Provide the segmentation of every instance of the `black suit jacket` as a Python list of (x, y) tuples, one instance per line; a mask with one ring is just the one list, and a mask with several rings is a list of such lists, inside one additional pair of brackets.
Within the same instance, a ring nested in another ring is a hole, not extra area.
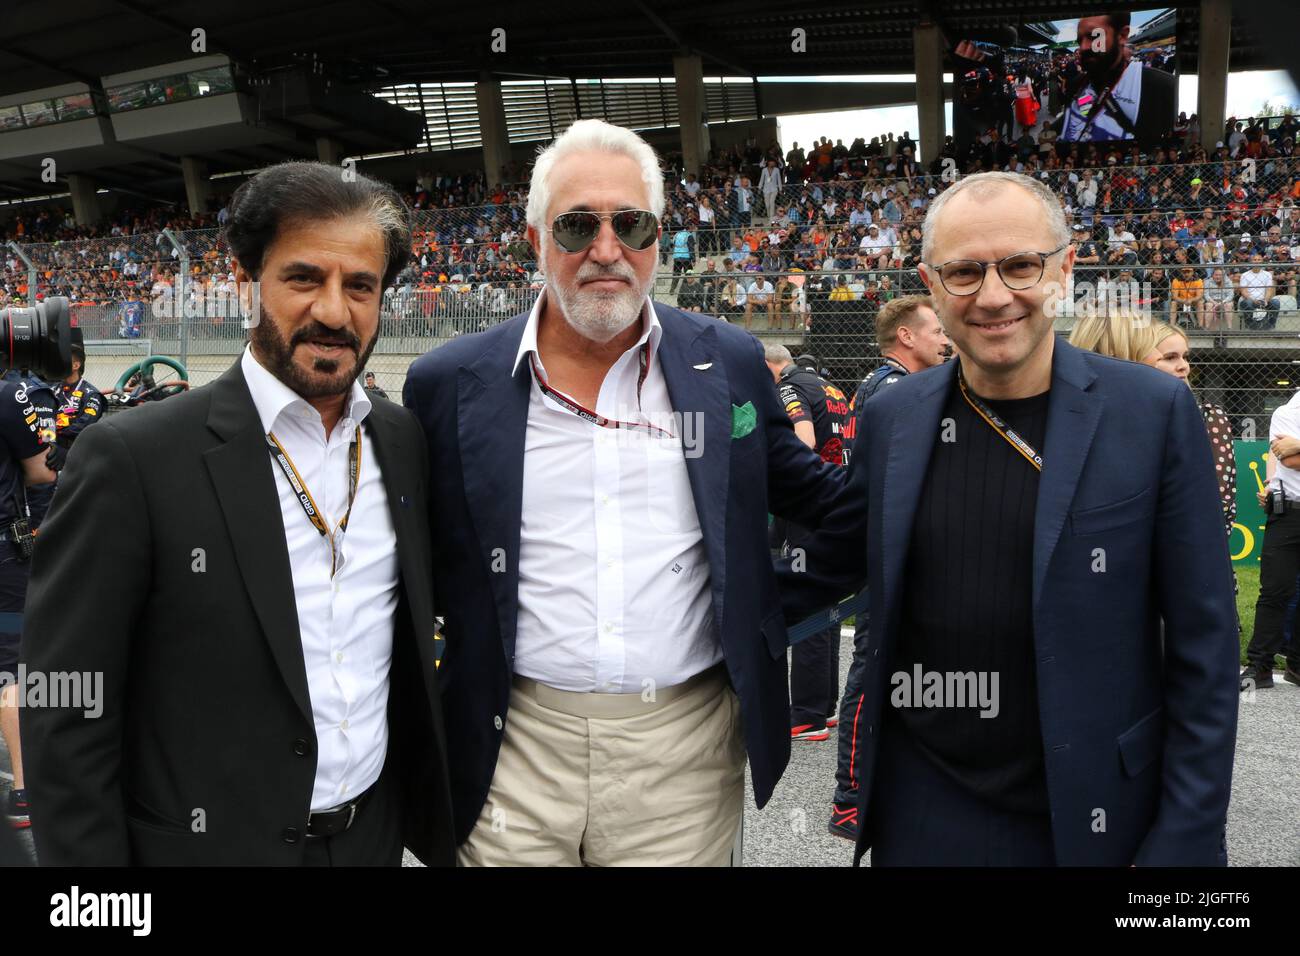
[(1174, 75), (1155, 68), (1144, 66), (1142, 72), (1142, 93), (1135, 125), (1135, 139), (1140, 143), (1155, 144), (1172, 129), (1176, 119), (1177, 99), (1177, 81)]
[[(22, 651), (29, 670), (102, 672), (103, 716), (90, 720), (76, 709), (24, 708), (22, 730), (37, 852), (42, 865), (209, 864), (299, 865), (305, 842), (286, 840), (286, 830), (304, 831), (316, 771), (316, 742), (283, 521), (264, 435), (239, 363), (213, 384), (167, 401), (121, 413), (86, 431), (71, 452), (33, 560)], [(428, 459), (421, 430), (406, 409), (376, 401), (362, 428), (383, 474), (395, 530), (401, 580), (389, 685), (389, 747), (384, 774), (394, 774), (401, 796), (404, 843), (427, 864), (453, 864), (454, 855), (441, 709), (435, 677), (434, 621), (427, 511)]]

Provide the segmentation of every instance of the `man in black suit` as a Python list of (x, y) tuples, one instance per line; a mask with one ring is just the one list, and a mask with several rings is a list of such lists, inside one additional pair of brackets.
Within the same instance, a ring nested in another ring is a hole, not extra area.
[[(410, 213), (389, 187), (321, 163), (288, 163), (262, 171), (234, 194), (226, 229), (244, 304), (257, 319), (242, 358), (210, 386), (107, 420), (81, 437), (71, 454), (35, 556), (23, 649), (28, 671), (102, 673), (102, 715), (94, 720), (71, 708), (26, 708), (22, 716), (38, 858), (46, 865), (399, 865), (404, 844), (427, 864), (450, 864), (454, 859), (441, 710), (437, 687), (427, 510), (428, 463), (422, 432), (410, 414), (392, 402), (371, 402), (356, 379), (377, 340), (382, 293), (410, 257)], [(111, 552), (113, 573), (87, 575), (88, 557)]]

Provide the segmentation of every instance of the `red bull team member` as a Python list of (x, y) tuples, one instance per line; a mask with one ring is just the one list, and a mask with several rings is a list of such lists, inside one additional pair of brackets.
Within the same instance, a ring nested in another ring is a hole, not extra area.
[[(765, 347), (765, 360), (777, 384), (781, 401), (794, 426), (796, 434), (825, 461), (841, 465), (845, 463), (845, 431), (849, 413), (849, 404), (843, 392), (816, 373), (816, 362), (809, 361), (801, 368), (784, 345), (773, 344)], [(793, 646), (791, 653), (791, 740), (820, 741), (829, 739), (829, 726), (833, 725), (838, 693), (839, 629), (836, 625)], [(779, 520), (773, 527), (773, 544), (780, 547), (783, 555), (789, 555), (807, 535), (807, 530)]]

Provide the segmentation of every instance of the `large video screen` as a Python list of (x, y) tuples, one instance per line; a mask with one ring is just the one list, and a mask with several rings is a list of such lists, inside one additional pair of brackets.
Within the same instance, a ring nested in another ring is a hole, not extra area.
[(1177, 109), (1176, 9), (1164, 8), (1148, 10), (1092, 13), (1077, 19), (1031, 22), (985, 35), (950, 37), (954, 88), (954, 137), (964, 155), (972, 146), (1001, 140), (1012, 146), (1028, 134), (1036, 149), (1043, 143), (1101, 143), (1125, 140), (1145, 146), (1156, 142), (1174, 126)]

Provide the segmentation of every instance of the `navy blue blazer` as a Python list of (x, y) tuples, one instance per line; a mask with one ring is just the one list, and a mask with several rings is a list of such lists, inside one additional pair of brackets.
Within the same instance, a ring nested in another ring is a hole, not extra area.
[[(527, 362), (511, 374), (527, 318), (522, 314), (486, 331), (456, 339), (414, 361), (407, 375), (403, 399), (425, 428), (431, 456), (430, 522), (434, 543), (434, 581), (437, 612), (444, 617), (446, 650), (440, 667), (457, 842), (467, 839), (487, 798), (506, 721), (515, 647), (523, 462), (531, 377)], [(676, 413), (703, 413), (701, 453), (685, 462), (710, 566), (713, 618), (732, 685), (740, 698), (744, 732), (757, 804), (764, 806), (788, 761), (790, 748), (785, 628), (767, 538), (769, 510), (809, 528), (818, 526), (844, 491), (843, 468), (827, 465), (797, 437), (783, 408), (757, 338), (716, 319), (654, 304), (663, 332), (656, 354)], [(752, 403), (757, 423), (749, 433), (733, 438), (733, 408)]]
[[(1054, 347), (1051, 388), (1033, 542), (1033, 625), (1043, 749), (1056, 857), (1060, 865), (1226, 865), (1224, 837), (1237, 722), (1239, 649), (1232, 576), (1211, 450), (1202, 414), (1186, 384), (1151, 368), (1082, 351), (1058, 339)], [(808, 544), (806, 573), (779, 573), (784, 602), (791, 621), (869, 581), (870, 627), (862, 716), (860, 818), (867, 821), (879, 731), (899, 629), (904, 573), (917, 503), (958, 363), (953, 362), (903, 378), (860, 408), (844, 506)], [(868, 848), (868, 826), (862, 826), (855, 860)]]

